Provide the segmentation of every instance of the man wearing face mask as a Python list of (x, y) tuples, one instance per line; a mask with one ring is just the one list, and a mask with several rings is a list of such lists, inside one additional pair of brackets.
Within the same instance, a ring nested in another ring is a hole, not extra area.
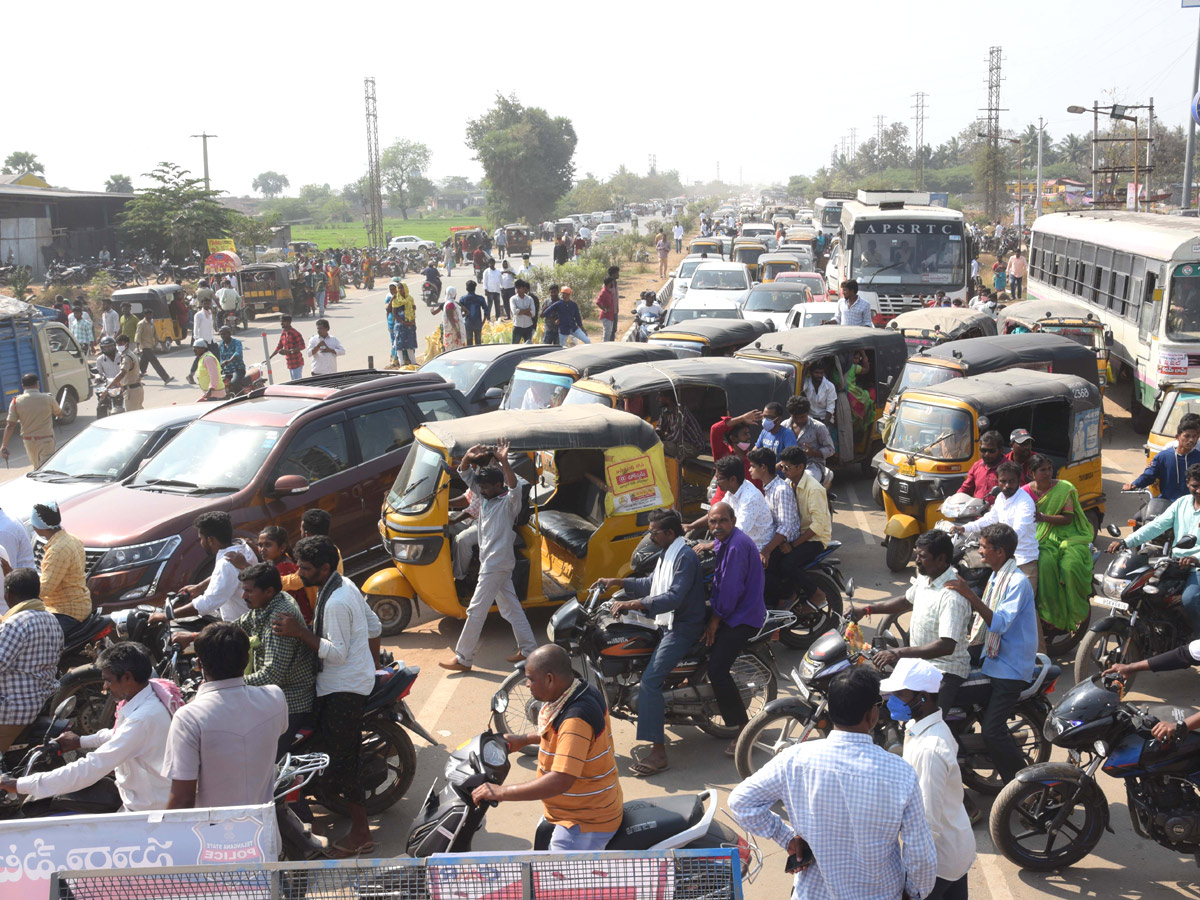
[(710, 428), (710, 445), (714, 463), (725, 456), (736, 455), (742, 460), (744, 469), (744, 478), (751, 481), (760, 491), (763, 486), (752, 478), (750, 472), (750, 465), (746, 454), (752, 448), (750, 426), (761, 424), (764, 413), (756, 409), (735, 417), (723, 416)]
[(1018, 543), (1015, 556), (1018, 568), (1025, 574), (1036, 592), (1038, 576), (1038, 558), (1037, 527), (1035, 519), (1036, 505), (1029, 493), (1020, 489), (1022, 469), (1018, 463), (1006, 460), (997, 467), (997, 477), (1000, 490), (990, 511), (980, 518), (963, 526), (954, 526), (954, 532), (978, 534), (985, 526), (998, 523), (1010, 526), (1017, 533)]
[(936, 883), (925, 900), (964, 900), (967, 896), (967, 874), (976, 856), (975, 841), (964, 802), (964, 793), (957, 757), (957, 744), (939, 709), (938, 696), (943, 674), (925, 660), (903, 659), (880, 685), (880, 691), (887, 696), (887, 706), (894, 721), (907, 724), (902, 758), (916, 771), (926, 817), (933, 840), (937, 858)]
[(765, 405), (762, 414), (762, 429), (755, 444), (755, 448), (766, 448), (771, 450), (778, 458), (785, 448), (796, 445), (796, 436), (791, 429), (783, 425), (784, 411), (782, 404), (773, 401)]
[(943, 674), (939, 703), (943, 710), (949, 709), (970, 669), (968, 643), (971, 609), (963, 597), (948, 586), (959, 577), (951, 563), (954, 550), (952, 541), (944, 532), (932, 530), (921, 535), (916, 541), (915, 558), (918, 575), (904, 596), (861, 607), (851, 607), (850, 618), (856, 621), (865, 616), (899, 614), (911, 611), (909, 646), (878, 652), (872, 660), (881, 669), (895, 665), (905, 658), (926, 659)]

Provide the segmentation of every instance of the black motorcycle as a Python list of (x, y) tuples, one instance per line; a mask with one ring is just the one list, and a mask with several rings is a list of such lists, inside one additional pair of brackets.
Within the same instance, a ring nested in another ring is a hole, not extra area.
[[(1096, 596), (1092, 602), (1109, 608), (1112, 612), (1092, 625), (1079, 647), (1075, 659), (1075, 679), (1078, 684), (1118, 663), (1130, 663), (1166, 652), (1187, 642), (1193, 638), (1191, 625), (1183, 609), (1181, 599), (1186, 580), (1186, 569), (1170, 554), (1170, 548), (1147, 544), (1135, 550), (1126, 548), (1114, 555), (1104, 575), (1096, 578)], [(1174, 544), (1175, 549), (1191, 549), (1197, 544), (1195, 535), (1186, 535)], [(1111, 524), (1107, 530), (1114, 537), (1120, 537), (1119, 529)], [(1151, 556), (1148, 552), (1158, 550), (1168, 555)]]
[[(855, 646), (837, 629), (820, 637), (806, 653), (800, 665), (790, 674), (799, 696), (779, 699), (767, 705), (742, 731), (735, 750), (735, 765), (743, 778), (752, 774), (778, 753), (800, 742), (826, 737), (831, 728), (827, 708), (827, 688), (835, 675), (853, 666), (868, 663), (877, 651), (897, 646), (893, 636), (878, 633), (870, 646)], [(991, 691), (990, 680), (976, 669), (961, 686), (955, 704), (945, 718), (958, 743), (958, 760), (964, 785), (984, 794), (995, 794), (1003, 787), (980, 729)], [(1031, 685), (1023, 691), (1008, 720), (1008, 728), (1028, 761), (1041, 762), (1049, 757), (1050, 745), (1041, 732), (1051, 707), (1047, 695), (1053, 692), (1062, 669), (1040, 653)], [(874, 742), (891, 752), (901, 753), (903, 742), (903, 727), (892, 720), (884, 706), (873, 734)], [(839, 620), (843, 629), (849, 621)]]
[(1145, 709), (1123, 701), (1117, 678), (1097, 675), (1074, 686), (1053, 711), (1044, 731), (1053, 744), (1068, 750), (1068, 762), (1042, 763), (1023, 769), (996, 799), (988, 823), (994, 843), (1007, 859), (1028, 870), (1049, 871), (1073, 865), (1094, 850), (1105, 830), (1111, 831), (1108, 803), (1095, 778), (1098, 770), (1125, 781), (1128, 808), (1134, 832), (1176, 853), (1200, 857), (1200, 735), (1191, 732), (1182, 739), (1164, 743), (1153, 739), (1152, 728), (1159, 720)]
[[(453, 751), (446, 762), (442, 787), (435, 780), (411, 827), (405, 849), (413, 858), (427, 858), (437, 853), (470, 853), (472, 840), (484, 824), (487, 809), (495, 803), (474, 804), (471, 792), (484, 783), (502, 785), (510, 773), (509, 746), (502, 732), (487, 730)], [(631, 851), (689, 848), (737, 848), (743, 879), (752, 880), (761, 867), (761, 853), (755, 843), (715, 820), (718, 799), (714, 790), (650, 800), (636, 800), (625, 803), (620, 827), (605, 849)], [(534, 850), (548, 850), (552, 826), (542, 818), (534, 829)], [(493, 697), (493, 719), (503, 721), (509, 696), (502, 690)]]
[[(631, 611), (615, 617), (608, 613), (609, 603), (601, 601), (601, 588), (592, 587), (583, 605), (573, 598), (554, 613), (548, 628), (549, 637), (573, 657), (582, 681), (602, 690), (613, 716), (633, 720), (637, 715), (641, 678), (664, 632), (653, 618)], [(732, 740), (739, 731), (723, 722), (707, 672), (709, 649), (701, 637), (676, 666), (663, 684), (666, 724), (691, 724), (711, 735)], [(734, 662), (731, 673), (751, 718), (777, 694), (776, 664), (769, 644), (775, 633), (794, 624), (795, 615), (784, 610), (768, 610), (765, 622)], [(497, 714), (496, 729), (502, 733), (524, 733), (536, 725), (541, 704), (530, 693), (521, 667), (504, 680), (497, 695), (504, 697), (504, 710)]]

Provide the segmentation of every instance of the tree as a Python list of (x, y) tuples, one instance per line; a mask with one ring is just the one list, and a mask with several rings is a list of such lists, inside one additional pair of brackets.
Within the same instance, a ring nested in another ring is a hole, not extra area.
[(383, 152), (380, 159), (380, 175), (383, 187), (388, 193), (389, 205), (400, 210), (403, 218), (407, 220), (407, 208), (418, 204), (433, 193), (435, 187), (423, 174), (430, 164), (431, 154), (428, 146), (420, 142), (398, 139)]
[(368, 201), (368, 176), (364, 175), (358, 179), (343, 186), (341, 193), (341, 199), (351, 206), (357, 208), (366, 208)]
[(605, 211), (613, 208), (613, 191), (610, 185), (598, 181), (591, 173), (587, 173), (558, 203), (557, 212), (564, 216), (573, 212)]
[(1090, 169), (1091, 157), (1091, 139), (1074, 134), (1068, 134), (1061, 144), (1061, 154), (1064, 161), (1080, 169), (1086, 167)]
[(279, 223), (278, 214), (268, 213), (255, 217), (250, 217), (235, 211), (230, 211), (228, 230), (230, 237), (234, 240), (235, 246), (241, 254), (248, 256), (253, 253), (253, 258), (257, 259), (256, 246), (268, 246), (273, 236), (272, 228)]
[(291, 185), (286, 175), (269, 170), (258, 175), (252, 182), (252, 189), (259, 192), (266, 198), (270, 199), (280, 195)]
[(542, 108), (524, 108), (514, 94), (508, 97), (497, 94), (494, 106), (477, 119), (468, 122), (466, 143), (484, 169), (488, 196), (488, 212), (494, 222), (523, 221), (536, 224), (550, 215), (558, 199), (571, 190), (574, 173), (573, 159), (577, 138), (571, 119), (551, 116)]
[(133, 188), (131, 176), (120, 174), (113, 174), (106, 180), (105, 187), (105, 192), (114, 192), (133, 193)]
[(14, 151), (4, 160), (3, 174), (16, 175), (27, 173), (45, 174), (44, 166), (37, 158), (35, 153), (24, 151)]
[(804, 175), (793, 175), (789, 179), (786, 189), (787, 196), (790, 198), (795, 198), (807, 200), (811, 200), (815, 194), (814, 187), (812, 179)]
[(220, 205), (216, 198), (220, 192), (205, 189), (203, 179), (192, 177), (189, 171), (169, 162), (163, 162), (144, 176), (154, 182), (154, 186), (139, 193), (125, 205), (117, 220), (123, 243), (129, 247), (148, 250), (153, 253), (167, 253), (177, 259), (183, 259), (193, 251), (205, 252), (207, 239), (225, 237), (229, 231), (232, 211)]

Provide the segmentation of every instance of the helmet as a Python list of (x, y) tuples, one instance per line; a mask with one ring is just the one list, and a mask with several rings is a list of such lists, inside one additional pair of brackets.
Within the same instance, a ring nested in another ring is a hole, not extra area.
[(115, 348), (116, 344), (115, 339), (110, 336), (104, 336), (99, 343), (100, 349)]

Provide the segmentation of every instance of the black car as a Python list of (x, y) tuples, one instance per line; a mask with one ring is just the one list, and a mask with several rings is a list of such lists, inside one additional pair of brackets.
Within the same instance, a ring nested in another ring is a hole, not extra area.
[(484, 344), (445, 352), (426, 362), (418, 371), (435, 374), (454, 384), (461, 392), (471, 413), (494, 411), (499, 408), (505, 389), (519, 362), (560, 349), (557, 344)]

